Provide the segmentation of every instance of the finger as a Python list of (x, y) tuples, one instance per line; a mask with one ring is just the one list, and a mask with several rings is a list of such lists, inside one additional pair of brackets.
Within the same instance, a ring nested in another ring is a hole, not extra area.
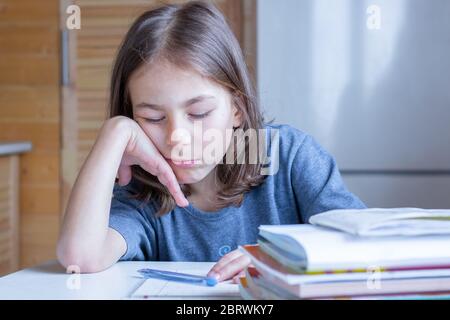
[(118, 184), (121, 186), (125, 186), (129, 184), (131, 180), (132, 176), (131, 167), (129, 166), (124, 165), (120, 165), (118, 171), (119, 179)]
[(188, 205), (189, 205), (189, 203), (187, 199), (186, 199), (179, 186), (178, 182), (174, 185), (169, 175), (167, 174), (162, 174), (158, 176), (157, 175), (158, 180), (162, 183), (161, 184), (165, 185), (174, 198), (178, 206), (184, 207)]
[(165, 185), (174, 198), (178, 206), (185, 207), (189, 205), (189, 203), (182, 191), (177, 179), (171, 167), (163, 160), (161, 160), (165, 162), (161, 164), (162, 168), (163, 168), (161, 174), (158, 175), (158, 179)]
[(243, 270), (233, 277), (233, 281), (232, 282), (236, 284), (239, 284), (240, 281), (239, 280), (240, 278), (245, 277), (245, 270)]
[(237, 249), (230, 252), (222, 257), (212, 268), (208, 273), (208, 276), (214, 277), (215, 275), (220, 274), (221, 269), (230, 262), (236, 258), (243, 255), (241, 251)]
[(189, 203), (183, 193), (175, 175), (172, 169), (166, 161), (160, 156), (155, 156), (154, 158), (150, 158), (144, 163), (143, 168), (158, 178), (161, 183), (166, 186), (168, 190), (174, 198), (178, 206), (184, 207), (190, 204)]
[(141, 130), (137, 130), (137, 136), (134, 141), (134, 146), (132, 149), (133, 157), (137, 160), (139, 165), (145, 170), (158, 178), (167, 188), (176, 201), (177, 205), (184, 207), (189, 205), (189, 203), (182, 192), (175, 175), (172, 169), (154, 145), (149, 137)]
[(243, 255), (233, 260), (225, 266), (220, 270), (220, 276), (217, 280), (222, 281), (230, 279), (238, 273), (240, 272), (247, 267), (250, 262), (250, 259), (246, 256)]
[(246, 268), (250, 262), (250, 259), (246, 256), (240, 256), (232, 261), (224, 267), (221, 270), (221, 275), (220, 280), (222, 281), (230, 279)]

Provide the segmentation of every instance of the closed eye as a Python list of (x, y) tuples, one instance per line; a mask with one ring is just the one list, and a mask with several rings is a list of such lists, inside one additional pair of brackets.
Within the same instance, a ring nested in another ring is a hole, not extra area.
[(145, 121), (147, 122), (154, 123), (158, 123), (162, 121), (162, 119), (163, 121), (165, 117), (157, 119), (152, 119), (146, 118)]
[(197, 119), (201, 119), (206, 117), (212, 112), (211, 111), (201, 114), (190, 114), (190, 116)]
[[(196, 119), (202, 119), (207, 117), (212, 111), (207, 112), (202, 114), (190, 114), (189, 116)], [(166, 118), (164, 117), (155, 119), (151, 118), (145, 118), (145, 121), (151, 123), (159, 123), (161, 122)]]

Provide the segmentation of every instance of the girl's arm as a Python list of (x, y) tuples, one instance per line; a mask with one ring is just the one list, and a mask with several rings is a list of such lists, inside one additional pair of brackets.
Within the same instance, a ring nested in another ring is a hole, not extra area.
[(145, 170), (158, 177), (161, 183), (165, 185), (174, 197), (178, 205), (185, 207), (188, 203), (182, 192), (173, 171), (137, 123), (127, 117), (118, 117), (107, 120), (101, 129), (98, 137), (79, 174), (72, 190), (65, 214), (57, 247), (57, 257), (64, 267), (74, 266), (82, 272), (97, 272), (107, 268), (119, 260), (126, 250), (126, 243), (122, 236), (116, 231), (108, 227), (109, 215), (114, 184), (118, 172), (119, 174), (119, 184), (126, 185), (131, 181), (131, 165), (139, 165)]

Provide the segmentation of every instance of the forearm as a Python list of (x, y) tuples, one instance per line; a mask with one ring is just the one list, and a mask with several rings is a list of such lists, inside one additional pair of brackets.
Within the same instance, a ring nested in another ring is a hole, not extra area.
[(108, 231), (109, 214), (114, 183), (124, 150), (130, 138), (129, 130), (116, 121), (108, 121), (101, 129), (99, 135), (78, 176), (72, 190), (63, 221), (58, 247), (58, 257), (62, 260), (68, 260), (82, 264), (84, 259), (97, 259), (102, 252)]

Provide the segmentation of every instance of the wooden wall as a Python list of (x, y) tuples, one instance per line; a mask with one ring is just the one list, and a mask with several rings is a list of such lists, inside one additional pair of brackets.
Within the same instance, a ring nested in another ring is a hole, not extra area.
[(20, 255), (21, 267), (29, 266), (55, 257), (55, 246), (61, 209), (60, 192), (60, 95), (59, 76), (60, 72), (59, 57), (59, 0), (0, 0), (0, 141), (28, 140), (33, 143), (33, 151), (20, 157)]
[(19, 156), (17, 155), (4, 155), (0, 157), (0, 277), (3, 275), (15, 270), (19, 267), (19, 253), (18, 214), (19, 214), (18, 210)]

